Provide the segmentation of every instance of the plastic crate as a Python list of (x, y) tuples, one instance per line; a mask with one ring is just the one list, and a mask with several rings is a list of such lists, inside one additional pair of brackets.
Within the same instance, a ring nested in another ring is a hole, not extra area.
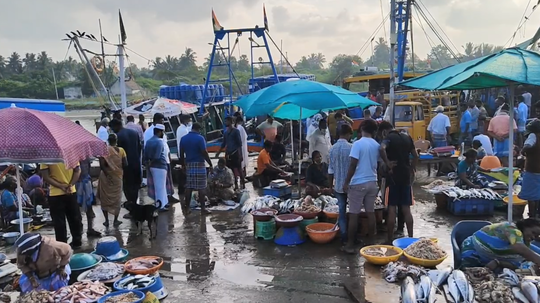
[(288, 187), (278, 188), (273, 188), (269, 186), (263, 188), (263, 194), (266, 195), (270, 195), (272, 196), (281, 198), (289, 196), (292, 194), (292, 186), (290, 185), (286, 186)]
[(493, 215), (495, 203), (493, 201), (485, 199), (471, 199), (453, 200), (453, 198), (449, 198), (447, 205), (448, 211), (454, 215), (463, 216), (475, 216)]

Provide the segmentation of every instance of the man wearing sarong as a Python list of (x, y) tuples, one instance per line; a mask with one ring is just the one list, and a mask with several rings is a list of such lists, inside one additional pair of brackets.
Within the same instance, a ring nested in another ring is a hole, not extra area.
[(443, 147), (448, 146), (448, 141), (447, 139), (450, 133), (450, 126), (451, 128), (450, 120), (448, 116), (444, 114), (444, 107), (439, 105), (436, 109), (437, 115), (431, 119), (427, 129), (431, 136), (432, 146), (436, 148), (439, 147)]
[(92, 205), (94, 201), (94, 196), (92, 184), (92, 180), (90, 175), (91, 161), (90, 159), (86, 159), (80, 162), (81, 174), (78, 181), (75, 185), (76, 186), (77, 200), (81, 208), (81, 212), (86, 214), (87, 222), (87, 237), (100, 237), (101, 233), (97, 231), (93, 228), (93, 222), (96, 216), (93, 210)]
[(510, 154), (509, 137), (509, 132), (510, 122), (512, 122), (513, 126), (513, 130), (516, 131), (517, 127), (515, 121), (510, 121), (510, 117), (508, 114), (509, 108), (508, 104), (504, 104), (499, 112), (499, 114), (491, 119), (488, 129), (488, 135), (494, 139), (494, 153), (500, 160), (503, 166), (506, 167), (508, 163), (508, 156), (514, 156)]
[(206, 206), (205, 206), (207, 183), (207, 170), (204, 162), (208, 163), (211, 170), (212, 163), (210, 158), (206, 149), (206, 140), (200, 133), (201, 125), (197, 123), (194, 123), (190, 132), (181, 139), (179, 155), (181, 165), (186, 174), (185, 198), (181, 209), (186, 217), (190, 212), (189, 206), (191, 201), (192, 191), (198, 191), (199, 202), (201, 209), (201, 214), (206, 214), (210, 212), (206, 210)]
[(522, 189), (518, 196), (521, 199), (528, 201), (529, 211), (529, 217), (534, 218), (540, 216), (538, 209), (540, 205), (540, 143), (538, 139), (540, 135), (540, 120), (536, 119), (527, 125), (526, 130), (530, 133), (524, 143), (524, 146), (522, 152), (526, 157), (525, 164), (525, 171), (522, 176)]
[(122, 148), (125, 151), (128, 165), (124, 170), (123, 177), (123, 191), (127, 201), (137, 203), (139, 196), (139, 191), (142, 181), (141, 158), (141, 151), (142, 153), (141, 143), (138, 135), (136, 131), (130, 129), (124, 128), (121, 121), (114, 118), (110, 123), (110, 127), (117, 136), (117, 146)]
[(162, 139), (164, 135), (165, 127), (163, 124), (155, 124), (153, 128), (154, 136), (146, 142), (144, 153), (144, 157), (147, 169), (148, 191), (149, 197), (153, 199), (157, 208), (163, 209), (167, 206), (168, 202), (166, 182), (168, 171), (168, 167), (166, 159), (166, 154), (164, 151), (164, 144)]

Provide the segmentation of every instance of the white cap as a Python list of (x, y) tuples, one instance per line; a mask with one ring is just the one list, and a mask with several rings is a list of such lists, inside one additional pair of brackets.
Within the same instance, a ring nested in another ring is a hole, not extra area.
[(154, 128), (157, 129), (165, 131), (165, 126), (162, 124), (155, 124)]

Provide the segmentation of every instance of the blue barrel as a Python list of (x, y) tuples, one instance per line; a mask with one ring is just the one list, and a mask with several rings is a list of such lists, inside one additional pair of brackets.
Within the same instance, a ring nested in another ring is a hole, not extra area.
[(206, 94), (206, 101), (214, 101), (214, 85), (212, 84), (208, 84)]
[(223, 84), (219, 84), (218, 87), (218, 91), (219, 101), (223, 101), (225, 98), (225, 90)]
[(167, 92), (166, 97), (170, 99), (174, 99), (174, 97), (175, 87), (173, 86), (169, 86), (167, 90)]
[(166, 97), (166, 95), (167, 87), (160, 87), (159, 92), (159, 96), (162, 97)]
[(363, 112), (361, 108), (357, 107), (358, 108), (353, 108), (349, 109), (349, 112), (350, 118), (355, 119), (362, 118), (363, 116)]

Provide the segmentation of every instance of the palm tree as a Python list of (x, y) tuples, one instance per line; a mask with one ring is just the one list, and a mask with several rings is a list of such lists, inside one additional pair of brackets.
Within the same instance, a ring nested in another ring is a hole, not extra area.
[(36, 55), (33, 53), (26, 53), (25, 56), (26, 57), (22, 60), (24, 64), (24, 68), (25, 72), (29, 72), (35, 70), (37, 66), (36, 65)]
[(19, 54), (17, 52), (13, 52), (7, 61), (7, 65), (6, 67), (9, 73), (14, 74), (19, 74), (23, 72), (21, 59)]
[(475, 58), (475, 51), (476, 47), (473, 42), (468, 42), (465, 44), (464, 51), (464, 59), (467, 60), (471, 60)]
[(48, 57), (48, 55), (46, 51), (42, 51), (39, 55), (38, 53), (37, 59), (39, 68), (43, 70), (48, 69), (48, 68), (52, 63), (52, 59)]

